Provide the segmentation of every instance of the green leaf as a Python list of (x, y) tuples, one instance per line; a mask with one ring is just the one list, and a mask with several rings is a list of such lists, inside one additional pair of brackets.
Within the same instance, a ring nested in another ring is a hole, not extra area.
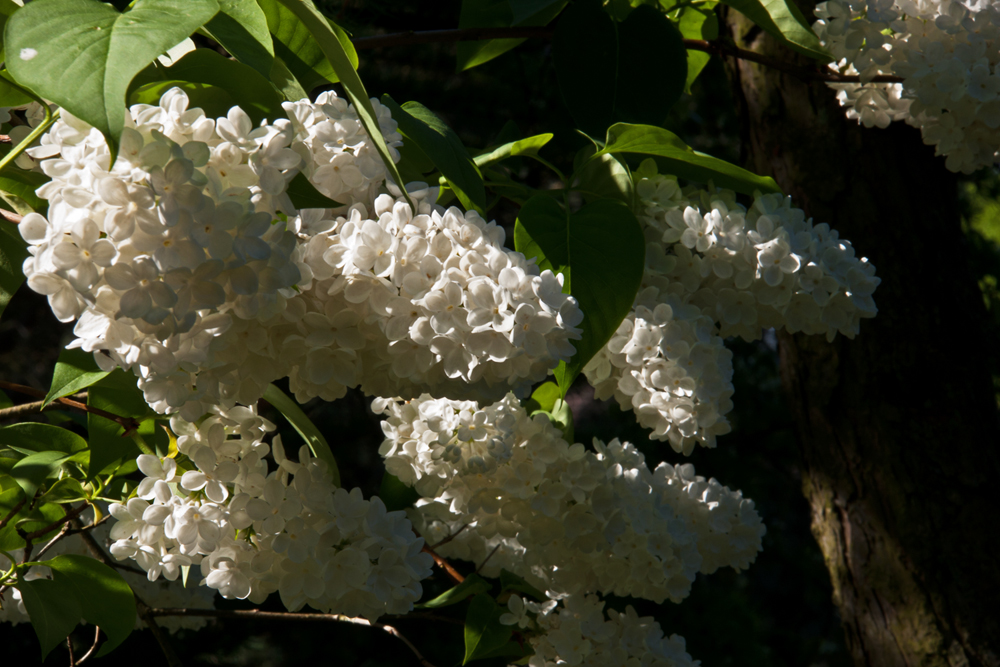
[(65, 477), (55, 482), (40, 498), (45, 502), (60, 504), (79, 502), (79, 501), (89, 499), (91, 494), (85, 489), (79, 480), (69, 477)]
[[(12, 165), (0, 172), (0, 192), (5, 193), (4, 199), (8, 201), (17, 212), (22, 215), (32, 212), (39, 212), (44, 214), (48, 206), (48, 201), (40, 198), (36, 194), (36, 190), (50, 180), (44, 174), (22, 170)], [(21, 205), (14, 205), (17, 201)], [(11, 195), (16, 199), (12, 201)]]
[(287, 101), (299, 101), (309, 97), (302, 85), (281, 59), (276, 57), (273, 62), (272, 68), (270, 74), (270, 79), (275, 86)]
[(830, 53), (825, 49), (811, 29), (808, 21), (792, 0), (722, 0), (723, 3), (737, 10), (791, 49), (809, 57), (825, 62), (832, 60)]
[(21, 579), (15, 586), (19, 591), (41, 646), (41, 654), (43, 660), (54, 647), (64, 641), (77, 625), (82, 616), (80, 605), (71, 589), (63, 582), (45, 579), (37, 579), (29, 581)]
[(153, 67), (158, 83), (145, 82), (153, 74), (144, 72), (144, 85), (129, 94), (129, 103), (157, 104), (160, 96), (171, 87), (177, 86), (187, 91), (191, 100), (190, 107), (201, 107), (209, 118), (215, 118), (226, 115), (232, 106), (240, 106), (256, 125), (266, 118), (273, 120), (285, 115), (281, 105), (283, 99), (271, 82), (252, 68), (239, 62), (229, 59), (210, 49), (196, 49), (185, 55), (170, 67)]
[(405, 484), (395, 476), (388, 472), (384, 472), (378, 495), (383, 502), (388, 511), (404, 510), (410, 508), (421, 496), (415, 489)]
[(120, 13), (109, 5), (93, 0), (35, 0), (13, 15), (6, 25), (7, 66), (16, 79), (42, 97), (55, 103), (101, 131), (107, 140), (114, 161), (124, 123), (126, 91), (133, 77), (161, 54), (187, 37), (213, 17), (219, 9), (216, 0), (138, 0), (128, 12)]
[(22, 263), (28, 255), (26, 243), (15, 230), (11, 229), (13, 225), (3, 224), (0, 227), (0, 315), (2, 315), (13, 295), (24, 281), (24, 275), (22, 271)]
[(531, 418), (537, 414), (545, 414), (563, 433), (564, 438), (569, 444), (574, 442), (574, 424), (572, 411), (568, 403), (562, 398), (563, 394), (558, 385), (552, 382), (545, 382), (534, 391), (524, 406)]
[[(327, 58), (319, 41), (296, 8), (284, 6), (281, 0), (256, 0), (266, 17), (268, 28), (274, 39), (274, 52), (285, 64), (307, 93), (319, 86), (338, 82), (341, 75)], [(354, 70), (358, 65), (357, 54), (347, 34), (340, 28), (317, 13), (311, 0), (297, 0), (309, 11), (314, 12), (327, 28), (333, 32)]]
[(414, 607), (428, 609), (439, 608), (453, 605), (461, 602), (472, 596), (482, 593), (488, 592), (491, 588), (491, 583), (474, 573), (467, 576), (464, 581), (455, 586), (433, 599), (425, 603), (415, 605)]
[[(565, 263), (569, 266), (569, 275), (564, 285), (577, 300), (584, 314), (582, 339), (573, 342), (577, 353), (567, 362), (561, 363), (555, 372), (563, 397), (584, 366), (607, 342), (630, 310), (641, 281), (645, 256), (645, 241), (638, 221), (628, 207), (614, 200), (602, 199), (588, 204), (568, 217), (562, 207), (541, 195), (528, 201), (519, 214), (515, 228), (515, 244), (518, 251), (536, 258), (540, 267), (547, 268)], [(562, 219), (556, 214), (562, 210)]]
[(717, 186), (730, 189), (740, 193), (751, 195), (757, 190), (766, 193), (781, 192), (772, 178), (759, 176), (727, 162), (693, 150), (674, 134), (661, 128), (645, 125), (634, 125), (619, 123), (608, 129), (606, 147), (595, 155), (626, 153), (634, 153), (655, 156), (662, 173), (667, 173), (699, 183), (707, 183), (711, 181)]
[[(131, 438), (123, 436), (124, 430), (118, 423), (93, 413), (88, 413), (88, 435), (91, 451), (87, 477), (93, 479), (96, 475), (111, 473), (124, 461), (135, 458), (141, 453)], [(147, 418), (154, 414), (146, 403), (142, 393), (137, 387), (137, 379), (130, 373), (117, 369), (108, 376), (89, 388), (87, 402), (88, 406), (104, 410), (122, 417)], [(158, 431), (153, 420), (143, 422), (139, 435), (155, 435)], [(166, 435), (161, 432), (160, 436), (164, 441)]]
[(300, 172), (290, 182), (286, 191), (294, 206), (299, 209), (324, 209), (337, 207), (342, 204), (320, 193), (304, 174)]
[[(586, 201), (605, 198), (615, 199), (622, 202), (631, 207), (633, 200), (633, 181), (627, 165), (613, 155), (605, 154), (586, 161), (580, 171), (576, 173), (577, 179), (572, 188), (582, 193)], [(584, 150), (592, 154), (594, 150), (592, 146), (587, 146)]]
[(464, 632), (465, 654), (462, 665), (481, 657), (505, 645), (512, 635), (512, 627), (500, 623), (499, 618), (505, 612), (491, 596), (484, 593), (479, 593), (472, 599), (466, 616)]
[(61, 350), (55, 367), (50, 389), (44, 400), (44, 405), (48, 405), (57, 398), (68, 396), (90, 386), (107, 376), (109, 372), (100, 370), (96, 364), (92, 353), (86, 352), (78, 348)]
[[(533, 13), (516, 19), (508, 0), (463, 0), (459, 20), (459, 28), (509, 27), (515, 25), (526, 27), (547, 25), (560, 13), (568, 0), (548, 0)], [(487, 62), (518, 46), (525, 39), (494, 39), (459, 42), (456, 49), (458, 71), (463, 71)]]
[[(404, 184), (383, 136), (370, 99), (356, 71), (357, 61), (354, 50), (346, 36), (342, 39), (327, 21), (308, 0), (278, 0), (304, 24), (319, 45), (342, 83), (345, 94), (354, 107), (360, 121), (384, 163), (390, 178), (402, 188)], [(404, 196), (412, 206), (412, 202), (404, 191)]]
[[(570, 6), (559, 19), (553, 40), (553, 54), (560, 93), (578, 127), (590, 135), (601, 135), (613, 122), (620, 121), (660, 124), (664, 121), (670, 108), (682, 94), (687, 77), (687, 53), (678, 30), (662, 13), (647, 5), (636, 7), (620, 25), (596, 2), (579, 2)], [(600, 82), (602, 89), (595, 93), (595, 82)], [(650, 72), (655, 72), (655, 83), (650, 77)]]
[(485, 215), (486, 198), (482, 175), (463, 144), (453, 130), (435, 114), (417, 102), (406, 102), (401, 107), (387, 95), (383, 95), (381, 102), (391, 110), (393, 119), (398, 122), (398, 130), (404, 137), (404, 145), (407, 139), (416, 144), (441, 172), (466, 209), (474, 209)]
[(315, 457), (327, 463), (334, 485), (339, 487), (340, 481), (339, 470), (331, 449), (324, 436), (306, 415), (295, 401), (273, 384), (269, 384), (263, 395), (264, 400), (270, 403), (284, 416), (303, 439)]
[[(661, 12), (648, 5), (640, 5), (618, 27), (618, 45), (617, 82), (615, 97), (614, 120), (658, 125), (663, 123), (671, 107), (677, 102), (684, 90), (688, 75), (687, 53), (681, 33)], [(655, 72), (655, 80), (651, 80), (650, 72)]]
[(57, 474), (63, 463), (72, 456), (60, 451), (42, 451), (22, 458), (12, 467), (10, 474), (22, 488), (28, 497), (33, 497), (41, 484), (50, 476)]
[(205, 25), (206, 31), (240, 62), (251, 67), (265, 78), (270, 77), (274, 59), (273, 44), (264, 12), (255, 0), (219, 0), (219, 13)]
[(77, 434), (59, 427), (42, 423), (26, 422), (0, 428), (0, 448), (5, 446), (22, 453), (32, 453), (48, 451), (60, 452), (64, 454), (74, 454), (87, 449), (87, 442)]
[(530, 414), (537, 411), (551, 412), (559, 400), (561, 400), (562, 395), (557, 384), (547, 381), (537, 387), (533, 392), (525, 405), (525, 410)]
[(540, 271), (548, 270), (564, 276), (564, 293), (571, 293), (571, 275), (568, 233), (568, 220), (566, 211), (556, 200), (544, 195), (535, 195), (522, 206), (516, 221), (514, 235), (516, 250), (529, 258), (535, 257)]
[[(717, 3), (710, 1), (695, 5), (683, 4), (680, 9), (672, 10), (667, 14), (675, 23), (683, 38), (705, 40), (715, 40), (719, 34), (719, 27), (718, 18), (714, 8)], [(688, 50), (687, 54), (688, 70), (685, 91), (690, 92), (691, 86), (710, 59), (710, 55), (702, 51)]]
[(119, 645), (131, 632), (136, 622), (136, 608), (133, 592), (121, 576), (113, 569), (90, 557), (79, 555), (63, 555), (42, 563), (53, 570), (53, 580), (72, 592), (73, 596), (78, 603), (82, 617), (91, 624), (99, 626), (107, 635), (108, 639), (97, 653), (97, 657), (105, 655)]
[(590, 134), (601, 135), (614, 120), (616, 87), (618, 73), (617, 32), (614, 20), (595, 2), (575, 2), (563, 12), (557, 24), (552, 43), (553, 57), (560, 93), (577, 127)]
[(553, 138), (554, 134), (541, 134), (506, 143), (475, 157), (474, 161), (477, 167), (482, 168), (502, 161), (512, 157), (525, 156), (533, 157), (537, 155), (539, 150)]
[(560, 3), (560, 0), (506, 0), (510, 7), (512, 16), (511, 25), (518, 25), (523, 21), (535, 15), (541, 11)]
[(4, 68), (0, 73), (0, 106), (13, 107), (18, 107), (30, 104), (33, 99), (4, 81), (11, 79), (11, 74)]
[(501, 569), (500, 579), (502, 591), (513, 591), (531, 596), (540, 601), (547, 601), (548, 599), (544, 592), (530, 584), (523, 578), (505, 569)]

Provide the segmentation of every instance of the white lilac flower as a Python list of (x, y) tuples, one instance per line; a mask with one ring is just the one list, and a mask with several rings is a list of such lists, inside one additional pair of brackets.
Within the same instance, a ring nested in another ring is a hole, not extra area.
[[(1000, 80), (1000, 52), (996, 47), (1000, 34), (1000, 10), (993, 2), (958, 2), (951, 0), (830, 0), (817, 4), (814, 30), (833, 57), (830, 68), (842, 74), (860, 75), (860, 83), (831, 83), (841, 104), (847, 108), (847, 115), (868, 127), (886, 128), (891, 122), (901, 120), (921, 130), (924, 142), (935, 146), (937, 155), (945, 155), (947, 169), (965, 174), (995, 163), (1000, 151)], [(874, 77), (881, 75), (902, 77), (902, 83), (873, 83)]]
[[(441, 555), (475, 562), (486, 576), (498, 576), (503, 568), (522, 576), (539, 588), (563, 595), (596, 592), (678, 602), (687, 595), (697, 572), (711, 573), (720, 567), (746, 568), (756, 557), (764, 529), (751, 501), (711, 480), (696, 476), (692, 465), (647, 467), (641, 453), (627, 443), (594, 441), (595, 451), (567, 443), (544, 415), (530, 418), (511, 393), (502, 402), (487, 406), (425, 396), (408, 401), (376, 399), (372, 409), (388, 414), (382, 426), (386, 437), (380, 449), (388, 471), (422, 495), (411, 514), (420, 533), (431, 542), (446, 541), (437, 550)], [(520, 625), (525, 617), (514, 601), (505, 622)], [(482, 437), (470, 437), (471, 425), (484, 432)]]
[(641, 287), (632, 310), (606, 345), (583, 370), (600, 400), (614, 397), (623, 409), (633, 409), (640, 424), (652, 430), (651, 438), (669, 441), (675, 450), (688, 454), (697, 445), (714, 446), (716, 437), (731, 430), (726, 415), (732, 408), (732, 354), (723, 344), (724, 337), (739, 336), (747, 340), (759, 339), (763, 330), (775, 326), (833, 338), (838, 332), (851, 338), (858, 333), (860, 320), (877, 314), (872, 294), (879, 282), (869, 261), (855, 256), (853, 247), (825, 224), (816, 225), (780, 194), (758, 195), (749, 210), (740, 205), (731, 190), (680, 188), (674, 177), (658, 175), (648, 164), (639, 171), (637, 215), (643, 225), (647, 242), (646, 266)]

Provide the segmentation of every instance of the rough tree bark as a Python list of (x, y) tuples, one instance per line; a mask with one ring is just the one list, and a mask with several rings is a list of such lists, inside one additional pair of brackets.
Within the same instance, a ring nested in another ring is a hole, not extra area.
[[(879, 315), (862, 323), (860, 335), (853, 341), (793, 335), (781, 336), (781, 374), (797, 426), (803, 461), (803, 490), (812, 507), (813, 531), (824, 553), (851, 653), (857, 666), (1000, 666), (1000, 503), (995, 489), (1000, 470), (997, 411), (983, 348), (998, 341), (984, 340), (985, 307), (966, 262), (958, 212), (956, 181), (915, 130), (895, 122), (888, 130), (867, 130), (846, 118), (829, 88), (742, 61), (728, 64), (743, 123), (743, 146), (748, 167), (771, 176), (818, 222), (828, 222), (874, 263), (883, 281), (875, 294)], [(782, 48), (733, 11), (725, 19), (736, 44), (800, 65), (809, 63)]]

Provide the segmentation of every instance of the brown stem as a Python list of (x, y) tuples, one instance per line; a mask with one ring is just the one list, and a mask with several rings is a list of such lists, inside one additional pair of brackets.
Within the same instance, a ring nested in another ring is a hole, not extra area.
[(173, 616), (227, 618), (260, 619), (272, 621), (336, 622), (350, 623), (379, 629), (395, 637), (405, 643), (424, 667), (435, 667), (424, 658), (417, 648), (394, 627), (381, 623), (371, 622), (366, 619), (337, 614), (278, 612), (268, 612), (256, 610), (227, 610), (205, 609), (169, 608), (150, 608), (148, 611), (151, 616)]
[(446, 571), (446, 573), (454, 579), (457, 583), (461, 583), (465, 580), (464, 576), (457, 572), (448, 561), (439, 555), (429, 546), (425, 545), (422, 549), (422, 551), (431, 555), (437, 565)]
[(27, 501), (27, 497), (26, 497), (12, 508), (10, 512), (0, 520), (0, 530), (2, 530), (13, 517), (17, 515), (21, 508), (25, 505)]
[(433, 545), (428, 546), (431, 549), (436, 549), (445, 544), (453, 540), (467, 528), (468, 528), (469, 524), (464, 524), (459, 530), (454, 533), (450, 534), (438, 542)]
[[(125, 429), (124, 437), (129, 435), (138, 429), (139, 423), (136, 419), (119, 416), (101, 409), (92, 407), (70, 398), (63, 397), (54, 400), (64, 405), (88, 413), (95, 414), (118, 424)], [(0, 380), (0, 388), (44, 399), (46, 393), (27, 386)]]
[(0, 216), (5, 220), (14, 224), (18, 224), (23, 218), (23, 216), (0, 208)]
[(23, 535), (23, 539), (32, 540), (45, 535), (55, 529), (73, 520), (89, 507), (88, 503), (83, 503), (82, 505), (67, 512), (65, 516), (58, 520), (38, 530)]
[(94, 640), (91, 647), (79, 660), (75, 662), (74, 667), (83, 663), (93, 654), (97, 647), (99, 643), (100, 633), (100, 626), (95, 626), (95, 633)]
[[(184, 666), (162, 628), (158, 626), (149, 606), (133, 591), (137, 614), (150, 630), (160, 647), (170, 667), (182, 667)], [(81, 538), (97, 560), (110, 567), (114, 567), (115, 563), (107, 555), (89, 532), (80, 532)]]
[[(508, 28), (469, 28), (423, 31), (412, 31), (357, 38), (351, 41), (356, 49), (368, 49), (431, 43), (440, 43), (499, 39), (552, 38), (554, 30), (548, 27), (512, 27)], [(844, 75), (818, 68), (798, 67), (736, 46), (726, 42), (691, 39), (682, 39), (686, 49), (701, 51), (722, 57), (731, 57), (754, 62), (794, 75), (804, 80), (818, 80), (841, 83), (858, 83), (862, 81), (858, 75)], [(899, 83), (904, 80), (898, 76), (879, 75), (869, 81), (876, 83)]]
[[(0, 409), (0, 420), (12, 419), (36, 412), (41, 412), (47, 409), (58, 409), (68, 407), (60, 403), (55, 402), (45, 405), (45, 401), (36, 401), (22, 404)], [(85, 391), (83, 393), (72, 396), (71, 399), (85, 400), (87, 395)]]
[(478, 574), (492, 557), (499, 549), (502, 545), (502, 542), (496, 546), (478, 567), (477, 566), (476, 573)]
[(69, 661), (70, 667), (74, 667), (76, 664), (76, 662), (72, 645), (71, 637), (67, 635), (66, 639), (66, 643), (69, 655)]

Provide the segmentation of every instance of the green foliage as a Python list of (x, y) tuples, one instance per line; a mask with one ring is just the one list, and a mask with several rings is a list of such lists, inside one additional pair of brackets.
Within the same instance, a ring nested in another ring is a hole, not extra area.
[(501, 570), (500, 580), (502, 591), (511, 591), (530, 596), (539, 601), (545, 601), (548, 599), (544, 592), (528, 583), (525, 579), (504, 569)]
[(466, 209), (474, 209), (485, 215), (486, 197), (483, 179), (479, 169), (458, 137), (436, 114), (417, 102), (406, 102), (401, 107), (388, 95), (383, 95), (381, 102), (391, 110), (393, 118), (399, 125), (399, 132), (404, 136), (404, 143), (410, 141), (428, 158), (447, 180), (448, 184)]
[(483, 593), (487, 593), (491, 588), (491, 583), (474, 573), (468, 576), (460, 583), (429, 601), (415, 606), (419, 608), (430, 609), (445, 607), (460, 603), (473, 596)]
[[(38, 197), (35, 191), (50, 179), (44, 174), (26, 171), (13, 167), (9, 167), (0, 172), (0, 196), (18, 213), (22, 215), (32, 212), (46, 213), (48, 202)], [(4, 80), (0, 78), (0, 84)]]
[(339, 486), (340, 482), (339, 470), (331, 449), (325, 437), (306, 415), (295, 401), (271, 383), (265, 391), (263, 398), (277, 409), (289, 422), (309, 447), (314, 457), (327, 463), (334, 485)]
[(515, 228), (515, 245), (518, 251), (536, 259), (540, 268), (562, 273), (565, 277), (564, 290), (576, 298), (583, 313), (582, 338), (574, 343), (576, 353), (568, 362), (562, 362), (554, 373), (564, 396), (581, 370), (610, 338), (629, 311), (639, 287), (644, 265), (645, 243), (639, 222), (626, 206), (612, 199), (599, 199), (572, 213), (545, 196), (539, 194), (522, 207)]
[[(560, 18), (553, 41), (554, 59), (561, 95), (570, 113), (580, 129), (591, 135), (602, 135), (615, 121), (659, 125), (664, 121), (670, 108), (679, 98), (687, 82), (687, 52), (683, 45), (681, 33), (660, 11), (645, 5), (635, 8), (621, 23), (617, 22), (595, 2), (578, 2), (566, 9)], [(655, 84), (650, 80), (651, 72), (655, 73)]]
[(792, 50), (823, 62), (828, 62), (832, 59), (812, 30), (809, 22), (793, 1), (789, 0), (720, 0), (725, 4), (737, 10)]
[(43, 660), (54, 647), (63, 642), (76, 626), (82, 616), (82, 609), (73, 591), (65, 581), (42, 579), (19, 580), (16, 586), (20, 593), (34, 629), (41, 645), (41, 656)]
[[(118, 369), (88, 388), (87, 405), (120, 416), (143, 420), (139, 432), (141, 438), (147, 436), (155, 442), (158, 431), (153, 412), (145, 402), (142, 392), (138, 389), (135, 376)], [(88, 477), (92, 479), (99, 474), (113, 473), (122, 463), (135, 458), (141, 453), (132, 439), (125, 435), (124, 428), (116, 422), (94, 413), (88, 413), (87, 418), (91, 455), (88, 468)], [(160, 435), (161, 442), (165, 440), (165, 435)]]
[(341, 205), (341, 203), (333, 200), (320, 193), (304, 174), (300, 172), (289, 182), (286, 193), (296, 208), (305, 209), (333, 208)]
[(375, 146), (385, 165), (389, 175), (398, 185), (403, 183), (381, 131), (379, 124), (367, 93), (355, 69), (357, 64), (356, 56), (352, 60), (353, 48), (348, 42), (349, 51), (338, 34), (308, 0), (280, 0), (281, 4), (290, 11), (308, 30), (319, 46), (342, 83), (345, 94), (354, 107), (360, 121)]
[[(317, 30), (333, 34), (352, 70), (358, 66), (357, 54), (346, 33), (338, 26), (332, 24), (317, 12), (311, 0), (295, 0), (301, 7), (287, 5), (280, 0), (256, 0), (264, 14), (268, 29), (273, 37), (274, 53), (294, 76), (306, 93), (321, 85), (338, 82), (343, 75), (329, 58), (316, 34)], [(312, 18), (304, 19), (305, 11)], [(296, 96), (295, 101), (302, 98)]]
[(255, 0), (219, 0), (219, 13), (204, 26), (205, 31), (222, 45), (237, 60), (251, 67), (266, 78), (270, 77), (274, 61), (274, 48), (266, 17), (262, 8)]
[(194, 49), (169, 67), (163, 67), (157, 63), (147, 68), (134, 79), (128, 100), (129, 104), (157, 104), (163, 93), (175, 86), (182, 88), (189, 95), (191, 107), (201, 107), (209, 118), (225, 116), (232, 106), (240, 106), (256, 125), (266, 118), (272, 120), (285, 115), (281, 105), (283, 97), (266, 78), (249, 66), (227, 58), (210, 49)]
[(538, 386), (526, 402), (524, 406), (529, 415), (544, 414), (563, 432), (564, 439), (570, 443), (574, 443), (574, 431), (573, 414), (569, 405), (563, 398), (563, 394), (558, 385), (552, 382), (545, 382)]
[(79, 605), (80, 615), (86, 621), (101, 628), (107, 635), (107, 640), (97, 653), (97, 657), (105, 655), (119, 645), (131, 633), (136, 621), (136, 608), (134, 596), (128, 585), (116, 571), (91, 557), (79, 555), (62, 555), (42, 563), (53, 570), (53, 581), (69, 591)]
[(25, 243), (18, 233), (7, 224), (0, 224), (0, 315), (1, 317), (12, 297), (25, 279), (20, 266), (28, 255)]
[[(521, 0), (515, 3), (507, 0), (463, 0), (459, 20), (459, 28), (499, 28), (517, 26), (527, 27), (547, 25), (561, 12), (568, 0)], [(458, 71), (463, 71), (485, 63), (520, 45), (525, 39), (499, 39), (459, 42), (456, 49)]]
[(61, 350), (54, 370), (50, 389), (44, 400), (44, 406), (59, 398), (64, 397), (82, 390), (97, 382), (107, 376), (109, 372), (100, 370), (95, 363), (93, 355), (78, 348)]
[(463, 661), (463, 665), (473, 660), (489, 656), (495, 651), (505, 646), (512, 633), (512, 627), (501, 624), (499, 620), (504, 611), (491, 596), (485, 593), (479, 593), (471, 600), (465, 622), (464, 638), (465, 644), (465, 655)]
[(644, 125), (634, 125), (619, 123), (608, 129), (606, 146), (595, 155), (627, 153), (635, 153), (653, 156), (661, 173), (672, 174), (699, 183), (709, 183), (741, 193), (751, 195), (758, 191), (766, 193), (781, 191), (771, 177), (762, 177), (727, 162), (693, 150), (674, 134), (661, 128)]
[(124, 122), (126, 92), (133, 77), (161, 54), (184, 39), (212, 18), (218, 10), (217, 0), (138, 0), (128, 12), (120, 13), (109, 5), (93, 0), (36, 0), (13, 14), (4, 29), (8, 68), (17, 80), (45, 99), (51, 100), (101, 131), (107, 140), (114, 162)]
[[(667, 15), (676, 25), (683, 38), (688, 39), (713, 40), (719, 37), (719, 25), (715, 7), (718, 3), (714, 0), (709, 0), (705, 2), (691, 3), (680, 1), (675, 3), (667, 10)], [(691, 86), (710, 59), (709, 54), (702, 51), (688, 50), (687, 55), (688, 70), (685, 91), (691, 93)], [(669, 6), (669, 2), (661, 2), (665, 7)]]
[(382, 500), (386, 507), (387, 511), (393, 511), (404, 510), (413, 506), (416, 501), (422, 496), (413, 488), (405, 484), (395, 476), (385, 471), (383, 475), (378, 494), (379, 498)]
[(547, 144), (555, 136), (550, 133), (545, 133), (505, 143), (480, 154), (475, 157), (474, 161), (477, 167), (482, 168), (513, 158), (522, 156), (537, 157), (539, 150)]

